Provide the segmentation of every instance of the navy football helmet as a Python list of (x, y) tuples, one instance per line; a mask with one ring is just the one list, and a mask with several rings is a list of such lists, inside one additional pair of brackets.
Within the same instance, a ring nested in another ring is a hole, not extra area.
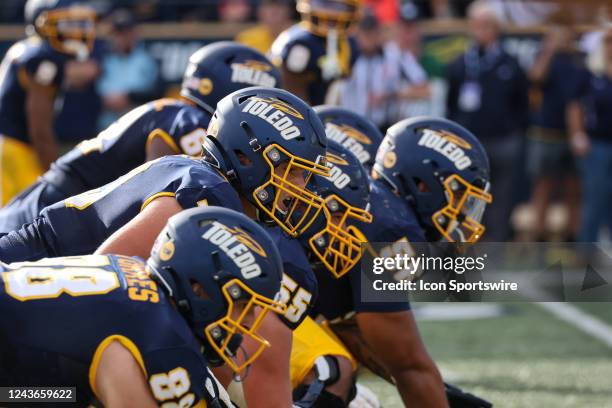
[(365, 167), (370, 170), (374, 164), (376, 152), (383, 138), (383, 135), (375, 124), (369, 120), (347, 109), (334, 106), (321, 105), (313, 108), (325, 126), (327, 136), (329, 140), (333, 140), (337, 142), (354, 154)]
[(326, 177), (318, 176), (313, 177), (308, 187), (319, 194), (324, 200), (324, 213), (319, 215), (313, 224), (299, 239), (306, 242), (317, 259), (337, 278), (341, 277), (352, 269), (362, 256), (361, 243), (367, 241), (356, 224), (372, 222), (372, 215), (368, 212), (369, 206), (369, 179), (366, 171), (355, 155), (338, 143), (328, 140), (326, 159), (327, 165), (330, 169), (330, 175)]
[(489, 191), (489, 163), (487, 153), (476, 137), (465, 128), (449, 120), (429, 117), (416, 117), (401, 121), (390, 127), (377, 153), (372, 175), (376, 179), (384, 179), (398, 195), (408, 201), (414, 208), (421, 224), (425, 229), (430, 240), (442, 239), (452, 242), (477, 242), (486, 230), (481, 221), (487, 203), (492, 203), (492, 197)]
[(252, 48), (232, 41), (223, 41), (206, 45), (191, 55), (184, 76), (180, 94), (198, 105), (212, 115), (218, 102), (226, 95), (240, 89), (253, 86), (280, 87), (280, 72), (263, 54)]
[[(323, 126), (314, 111), (302, 100), (286, 91), (272, 88), (253, 87), (237, 91), (223, 98), (219, 103), (208, 128), (208, 135), (204, 145), (204, 159), (222, 172), (244, 197), (258, 209), (260, 220), (275, 222), (294, 238), (307, 229), (322, 208), (322, 200), (315, 194), (305, 188), (311, 175), (329, 176), (329, 169), (325, 166), (326, 138)], [(298, 218), (294, 217), (297, 212), (302, 215)]]
[(362, 0), (298, 0), (296, 8), (300, 15), (303, 22), (311, 32), (317, 35), (326, 36), (331, 28), (340, 33), (344, 32), (350, 29), (352, 25), (359, 20), (361, 13)]
[(36, 33), (50, 44), (53, 49), (63, 53), (75, 56), (80, 59), (86, 59), (92, 50), (95, 37), (95, 28), (96, 14), (93, 8), (86, 5), (83, 1), (75, 0), (27, 0), (24, 11), (27, 27), (26, 31), (30, 35)]
[[(272, 240), (262, 228), (243, 214), (227, 209), (216, 207), (200, 207), (180, 212), (171, 218), (156, 240), (147, 264), (153, 276), (167, 292), (204, 346), (204, 353), (210, 363), (216, 365), (227, 363), (234, 371), (239, 372), (253, 362), (269, 343), (257, 334), (257, 329), (269, 311), (283, 313), (284, 307), (274, 300), (279, 290), (282, 277), (282, 264), (280, 256)], [(260, 347), (250, 356), (239, 356), (237, 352), (244, 336), (251, 337)]]

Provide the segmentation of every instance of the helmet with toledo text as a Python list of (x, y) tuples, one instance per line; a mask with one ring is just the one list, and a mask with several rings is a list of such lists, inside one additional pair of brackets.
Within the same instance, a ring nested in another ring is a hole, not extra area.
[(359, 223), (372, 223), (372, 216), (369, 212), (369, 181), (367, 172), (355, 155), (338, 143), (328, 139), (328, 145), (326, 159), (327, 165), (330, 169), (330, 175), (326, 177), (320, 176), (313, 177), (308, 187), (319, 194), (323, 199), (325, 204), (323, 213), (319, 215), (313, 225), (299, 238), (309, 246), (312, 254), (316, 257), (316, 261), (322, 263), (336, 278), (340, 278), (352, 269), (361, 258), (361, 244), (367, 241), (359, 229)]
[(329, 176), (329, 168), (325, 166), (326, 138), (323, 126), (314, 111), (302, 100), (286, 91), (272, 88), (253, 87), (237, 91), (223, 98), (219, 103), (208, 128), (208, 135), (204, 145), (204, 160), (217, 167), (248, 201), (257, 208), (259, 220), (277, 224), (293, 237), (300, 235), (321, 211), (323, 203), (320, 197), (307, 189), (306, 185), (312, 175)]
[(372, 174), (373, 178), (385, 180), (398, 195), (408, 201), (413, 207), (430, 240), (444, 240), (452, 242), (477, 242), (482, 236), (486, 228), (480, 223), (487, 204), (492, 202), (492, 197), (489, 191), (489, 163), (487, 153), (477, 138), (469, 131), (456, 123), (445, 119), (428, 117), (416, 117), (401, 121), (390, 127), (378, 150)]
[(339, 33), (349, 30), (359, 19), (361, 15), (362, 0), (298, 0), (296, 8), (299, 13), (303, 22), (311, 32), (325, 37), (331, 29)]
[[(209, 362), (215, 366), (226, 362), (235, 372), (241, 372), (270, 344), (258, 334), (258, 328), (269, 311), (283, 313), (284, 307), (275, 300), (280, 287), (282, 272), (281, 258), (275, 245), (263, 228), (243, 214), (227, 209), (216, 207), (200, 207), (181, 212), (171, 218), (156, 240), (147, 264), (154, 278), (166, 291), (176, 304), (179, 310), (203, 345), (204, 354)], [(250, 356), (239, 352), (243, 337), (249, 338), (259, 346)]]
[(191, 55), (184, 75), (180, 95), (192, 101), (212, 115), (218, 102), (225, 96), (240, 89), (253, 86), (280, 87), (280, 72), (262, 53), (250, 47), (231, 41), (221, 41), (204, 46)]
[(383, 135), (374, 123), (358, 114), (344, 108), (326, 105), (321, 105), (313, 108), (325, 126), (326, 133), (328, 140), (332, 140), (338, 142), (356, 156), (359, 160), (368, 170), (372, 168), (378, 147), (383, 139)]
[(86, 59), (92, 50), (95, 37), (95, 30), (96, 14), (94, 9), (87, 5), (86, 1), (72, 0), (28, 0), (25, 5), (24, 13), (27, 26), (26, 30), (29, 35), (37, 34), (49, 43), (52, 48), (65, 54), (72, 55), (80, 59)]

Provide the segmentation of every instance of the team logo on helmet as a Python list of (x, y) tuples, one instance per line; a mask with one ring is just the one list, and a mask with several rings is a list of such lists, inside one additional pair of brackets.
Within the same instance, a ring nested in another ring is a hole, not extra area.
[(213, 89), (213, 85), (212, 81), (208, 78), (203, 78), (199, 80), (198, 86), (198, 90), (201, 94), (206, 95), (210, 94), (211, 93)]
[(263, 257), (267, 257), (266, 253), (262, 246), (251, 236), (246, 232), (238, 227), (232, 228), (225, 226), (226, 230), (234, 234), (237, 240), (248, 247), (252, 251)]
[(235, 264), (240, 269), (242, 276), (246, 279), (250, 279), (261, 275), (262, 271), (260, 266), (257, 262), (253, 252), (261, 256), (267, 256), (260, 244), (244, 231), (238, 228), (233, 229), (217, 221), (213, 221), (210, 228), (202, 235), (203, 239), (207, 240), (221, 249)]
[(324, 178), (333, 183), (336, 188), (342, 189), (348, 185), (351, 181), (350, 176), (343, 171), (339, 166), (346, 166), (350, 164), (344, 159), (340, 156), (327, 152), (326, 155), (326, 165), (330, 170), (330, 175)]
[(384, 154), (383, 161), (383, 166), (386, 168), (390, 168), (394, 166), (396, 164), (397, 160), (397, 156), (395, 152), (393, 151), (389, 151)]
[(326, 134), (328, 138), (340, 144), (356, 156), (361, 163), (367, 162), (370, 158), (370, 153), (365, 149), (363, 145), (368, 145), (372, 144), (371, 139), (361, 132), (351, 126), (345, 125), (338, 125), (327, 121), (326, 126)]
[(232, 71), (231, 82), (250, 84), (256, 86), (276, 87), (276, 81), (275, 77), (267, 73), (272, 70), (272, 66), (264, 62), (253, 60), (248, 60), (238, 63), (232, 63), (231, 66)]
[(327, 162), (342, 165), (348, 165), (349, 163), (343, 158), (342, 157), (329, 152), (327, 152), (326, 155)]
[(283, 138), (287, 140), (293, 139), (302, 135), (300, 130), (289, 116), (302, 120), (304, 120), (303, 115), (293, 107), (282, 101), (274, 98), (268, 98), (252, 97), (241, 111), (258, 117), (271, 124), (274, 128), (278, 130)]
[(360, 143), (369, 145), (372, 143), (369, 137), (365, 135), (365, 134), (354, 128), (350, 126), (346, 125), (341, 125), (340, 124), (339, 129), (349, 137), (356, 140)]
[(458, 170), (463, 170), (469, 167), (472, 163), (471, 158), (466, 154), (464, 150), (471, 150), (472, 146), (466, 141), (458, 136), (446, 131), (438, 131), (430, 129), (424, 129), (422, 135), (418, 142), (418, 146), (423, 146), (432, 149), (445, 157), (454, 164)]
[(174, 254), (175, 250), (175, 246), (173, 240), (169, 240), (163, 244), (159, 250), (159, 257), (162, 261), (166, 261), (170, 259), (171, 259)]

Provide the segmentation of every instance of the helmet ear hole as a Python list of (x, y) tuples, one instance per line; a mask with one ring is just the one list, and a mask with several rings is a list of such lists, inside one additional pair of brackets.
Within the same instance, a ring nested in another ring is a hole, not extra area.
[(212, 223), (214, 221), (207, 219), (205, 220), (201, 220), (199, 223), (199, 227), (201, 228), (206, 226)]
[(418, 191), (422, 193), (426, 193), (431, 192), (431, 191), (428, 185), (419, 178), (417, 177), (413, 177), (413, 181)]
[(201, 283), (196, 281), (192, 279), (190, 279), (190, 284), (193, 292), (199, 299), (206, 300), (210, 300), (211, 298), (204, 288), (204, 287)]
[(234, 153), (238, 159), (241, 165), (247, 167), (252, 166), (253, 162), (249, 159), (247, 155), (246, 155), (240, 150), (236, 149), (235, 148)]
[(253, 96), (251, 95), (243, 95), (237, 99), (238, 104), (241, 105), (247, 100)]

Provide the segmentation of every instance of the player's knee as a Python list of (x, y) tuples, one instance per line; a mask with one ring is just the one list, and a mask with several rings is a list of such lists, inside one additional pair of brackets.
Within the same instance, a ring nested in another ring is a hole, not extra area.
[(294, 400), (298, 401), (295, 405), (300, 407), (317, 408), (342, 408), (348, 406), (348, 402), (354, 397), (355, 391), (355, 381), (351, 361), (344, 356), (329, 356), (320, 357), (311, 371), (306, 377), (303, 383), (294, 390)]
[(351, 361), (345, 357), (337, 356), (333, 356), (336, 360), (338, 368), (338, 378), (336, 382), (327, 386), (325, 390), (339, 396), (345, 401), (349, 400), (355, 381)]

